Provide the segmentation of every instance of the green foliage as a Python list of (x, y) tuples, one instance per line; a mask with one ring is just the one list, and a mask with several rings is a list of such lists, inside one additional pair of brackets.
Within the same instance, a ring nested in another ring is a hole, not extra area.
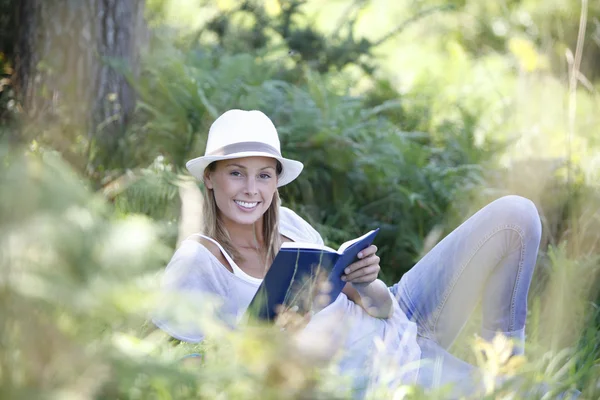
[[(454, 38), (474, 55), (481, 56), (495, 52), (512, 53), (515, 65), (524, 62), (533, 69), (548, 69), (560, 76), (565, 72), (565, 52), (568, 48), (574, 54), (580, 25), (580, 12), (585, 3), (578, 0), (556, 0), (550, 1), (528, 0), (512, 0), (500, 2), (470, 0), (453, 2), (456, 7), (454, 14), (436, 27), (441, 34)], [(581, 71), (592, 82), (600, 77), (598, 73), (600, 62), (600, 41), (598, 36), (600, 17), (600, 3), (593, 1), (587, 1), (586, 36), (585, 54)], [(436, 0), (427, 2), (435, 4), (440, 3)]]
[[(234, 398), (348, 399), (352, 395), (341, 389), (346, 385), (335, 373), (310, 364), (297, 355), (288, 337), (275, 329), (248, 326), (233, 333), (213, 322), (209, 331), (220, 341), (209, 341), (201, 346), (181, 345), (174, 347), (164, 335), (157, 331), (149, 333), (145, 326), (148, 311), (156, 305), (154, 273), (170, 256), (170, 249), (161, 243), (156, 226), (147, 217), (118, 215), (98, 194), (91, 193), (78, 175), (65, 165), (56, 153), (24, 154), (21, 149), (2, 147), (0, 154), (4, 168), (0, 174), (3, 191), (0, 212), (0, 268), (2, 279), (0, 283), (0, 337), (3, 347), (0, 357), (0, 397), (14, 399), (78, 396), (89, 398), (158, 399), (210, 399), (219, 396)], [(598, 332), (592, 327), (583, 330), (584, 334), (577, 342), (577, 332), (549, 326), (564, 320), (543, 316), (562, 306), (559, 317), (586, 326), (597, 323), (599, 311), (583, 303), (574, 308), (564, 306), (581, 300), (575, 294), (584, 282), (597, 268), (598, 258), (576, 261), (565, 258), (565, 249), (550, 252), (551, 266), (557, 270), (550, 275), (556, 289), (545, 294), (554, 304), (539, 303), (549, 310), (533, 310), (531, 342), (540, 349), (530, 349), (531, 354), (541, 353), (519, 368), (510, 364), (499, 366), (512, 373), (520, 371), (515, 380), (511, 380), (499, 390), (528, 395), (524, 388), (544, 382), (556, 384), (556, 390), (563, 390), (577, 383), (590, 399), (598, 396), (597, 378)], [(395, 394), (410, 399), (447, 398), (444, 392), (426, 393), (419, 388), (401, 387)], [(549, 351), (543, 342), (566, 336), (573, 345), (563, 351), (561, 342)], [(187, 352), (203, 353), (203, 361), (180, 360)], [(373, 395), (388, 398), (395, 393), (379, 388)], [(488, 355), (500, 356), (503, 348), (484, 348)], [(498, 388), (490, 388), (490, 399)]]
[(18, 2), (14, 0), (0, 0), (0, 53), (5, 53), (12, 54), (14, 50), (13, 47), (16, 37), (17, 24), (14, 18), (15, 13)]
[[(569, 256), (568, 242), (563, 242), (559, 248), (550, 247), (547, 253), (542, 255), (542, 259), (538, 266), (537, 278), (530, 295), (533, 318), (528, 326), (529, 330), (530, 354), (541, 359), (550, 359), (550, 353), (562, 357), (562, 362), (554, 361), (546, 366), (549, 375), (557, 375), (553, 378), (564, 386), (574, 382), (582, 389), (585, 397), (595, 398), (599, 395), (598, 380), (598, 361), (600, 357), (599, 338), (597, 326), (600, 316), (599, 303), (600, 275), (599, 271), (600, 259), (597, 253), (575, 257)], [(600, 215), (596, 212), (593, 218), (598, 225)], [(593, 235), (598, 238), (597, 230)], [(571, 238), (576, 241), (583, 238)]]
[[(123, 322), (121, 310), (139, 309), (143, 299), (136, 296), (137, 289), (125, 278), (158, 267), (156, 255), (166, 248), (155, 246), (155, 235), (148, 220), (133, 216), (110, 223), (106, 220), (108, 210), (100, 197), (91, 195), (78, 177), (52, 151), (43, 155), (30, 154), (22, 156), (20, 150), (2, 147), (0, 156), (3, 166), (0, 181), (3, 187), (0, 213), (1, 249), (0, 268), (2, 273), (1, 296), (2, 315), (0, 333), (3, 346), (0, 371), (3, 398), (39, 397), (44, 386), (50, 391), (57, 389), (75, 390), (75, 376), (82, 376), (83, 381), (96, 379), (96, 375), (108, 372), (101, 362), (92, 362), (101, 346), (99, 333)], [(137, 323), (142, 323), (143, 313), (138, 313)], [(46, 376), (52, 376), (51, 385)]]
[[(562, 98), (565, 92), (561, 82), (544, 80), (539, 48), (548, 39), (561, 52), (568, 38), (558, 40), (552, 20), (573, 27), (574, 3), (517, 1), (501, 3), (465, 1), (412, 3), (408, 18), (388, 32), (392, 36), (403, 32), (407, 25), (450, 5), (459, 11), (438, 16), (449, 24), (421, 24), (420, 29), (454, 37), (437, 56), (442, 74), (432, 73), (431, 60), (409, 60), (423, 70), (408, 86), (382, 74), (373, 52), (386, 37), (359, 38), (357, 26), (371, 2), (352, 1), (332, 31), (321, 28), (300, 1), (238, 2), (220, 11), (206, 5), (206, 21), (199, 30), (187, 35), (161, 25), (167, 8), (165, 0), (148, 1), (154, 35), (139, 80), (131, 80), (139, 96), (136, 115), (119, 146), (118, 160), (89, 170), (95, 151), (83, 134), (67, 120), (42, 121), (37, 125), (16, 124), (19, 114), (7, 106), (14, 94), (9, 86), (0, 86), (0, 139), (25, 146), (0, 147), (0, 364), (0, 398), (68, 397), (137, 399), (204, 398), (351, 398), (339, 376), (310, 364), (294, 353), (288, 337), (277, 331), (253, 327), (232, 333), (214, 321), (210, 323), (214, 340), (199, 346), (174, 343), (158, 331), (149, 332), (148, 313), (156, 303), (157, 275), (172, 253), (180, 220), (180, 188), (185, 160), (203, 154), (209, 126), (218, 114), (230, 108), (262, 109), (273, 119), (281, 135), (284, 155), (303, 161), (306, 169), (298, 180), (282, 189), (283, 203), (305, 216), (333, 246), (377, 226), (383, 229), (378, 239), (384, 279), (391, 284), (447, 232), (488, 201), (510, 191), (534, 199), (543, 219), (544, 233), (538, 267), (530, 295), (528, 351), (531, 356), (517, 372), (516, 380), (533, 386), (543, 380), (558, 385), (557, 389), (578, 386), (587, 398), (599, 398), (600, 255), (600, 193), (589, 166), (579, 170), (561, 160), (538, 159), (507, 163), (502, 169), (496, 161), (512, 143), (505, 138), (542, 124), (538, 152), (547, 149), (563, 131), (555, 126), (562, 114), (546, 105), (549, 98)], [(581, 146), (591, 154), (598, 143), (593, 133), (595, 102), (580, 94), (577, 130), (582, 132)], [(395, 393), (398, 399), (448, 398), (443, 394), (405, 386)], [(452, 351), (478, 364), (480, 348), (469, 339)], [(201, 352), (206, 360), (199, 365), (180, 361), (190, 352)], [(477, 90), (483, 76), (494, 75), (494, 90)], [(501, 90), (513, 85), (530, 95), (539, 91), (539, 99)], [(497, 35), (498, 22), (510, 25), (510, 36)], [(509, 381), (507, 389), (518, 398), (520, 382)], [(480, 66), (475, 59), (487, 56), (495, 62)], [(391, 398), (394, 393), (383, 390), (372, 398)], [(598, 12), (590, 2), (591, 25)], [(0, 69), (13, 64), (11, 60), (0, 59)], [(469, 84), (455, 89), (461, 78)], [(531, 128), (520, 119), (535, 121)]]
[[(133, 144), (146, 137), (144, 144), (135, 146), (132, 164), (148, 163), (153, 158), (162, 156), (172, 170), (179, 170), (187, 160), (203, 153), (208, 128), (216, 116), (229, 108), (260, 109), (272, 118), (279, 130), (284, 154), (305, 163), (305, 171), (295, 183), (281, 189), (284, 203), (296, 209), (318, 227), (328, 242), (335, 245), (376, 226), (383, 229), (378, 239), (382, 254), (387, 261), (386, 276), (395, 280), (413, 264), (421, 249), (423, 236), (437, 224), (459, 192), (475, 188), (482, 183), (482, 170), (494, 154), (488, 143), (474, 146), (474, 132), (478, 127), (477, 118), (464, 109), (458, 121), (445, 120), (430, 133), (406, 132), (400, 128), (404, 119), (391, 116), (396, 110), (412, 124), (428, 116), (404, 108), (394, 99), (372, 106), (374, 96), (352, 96), (329, 77), (307, 69), (300, 80), (304, 84), (295, 84), (275, 79), (277, 72), (269, 62), (242, 54), (230, 55), (198, 50), (186, 55), (171, 49), (171, 56), (148, 64), (140, 84), (140, 102), (138, 120), (129, 137)], [(147, 213), (143, 206), (124, 209)], [(432, 126), (430, 121), (420, 121), (415, 125)]]
[[(0, 130), (3, 127), (14, 127), (17, 123), (16, 118), (17, 104), (15, 98), (15, 93), (13, 87), (12, 77), (14, 72), (11, 61), (4, 53), (0, 52)], [(9, 136), (9, 131), (2, 131), (0, 134), (0, 139), (6, 135), (8, 140), (15, 141), (16, 138)]]
[[(174, 347), (166, 336), (157, 331), (148, 333), (147, 324), (148, 313), (156, 307), (157, 272), (171, 256), (171, 249), (160, 240), (160, 229), (150, 219), (139, 215), (120, 215), (98, 194), (90, 192), (80, 177), (53, 152), (33, 154), (2, 146), (0, 152), (3, 168), (0, 173), (1, 194), (0, 221), (0, 336), (0, 398), (20, 399), (82, 396), (86, 398), (169, 399), (211, 399), (218, 395), (234, 398), (260, 397), (269, 399), (290, 398), (336, 398), (326, 394), (330, 390), (320, 386), (313, 367), (281, 356), (291, 347), (279, 331), (254, 328), (243, 334), (232, 335), (220, 326), (222, 340), (210, 347), (210, 351), (189, 346)], [(190, 368), (180, 361), (186, 352), (202, 350), (211, 368)], [(294, 367), (295, 377), (284, 374)]]
[[(452, 6), (446, 5), (414, 11), (415, 13), (377, 38), (371, 39), (356, 34), (356, 25), (361, 22), (360, 13), (373, 2), (366, 0), (357, 0), (349, 1), (343, 13), (333, 22), (335, 26), (329, 33), (316, 23), (307, 6), (310, 2), (303, 0), (271, 1), (246, 0), (237, 2), (229, 2), (225, 7), (206, 3), (202, 9), (210, 16), (197, 31), (190, 35), (192, 41), (200, 39), (228, 52), (253, 54), (276, 51), (280, 55), (289, 54), (294, 61), (281, 70), (281, 74), (296, 73), (297, 69), (307, 66), (320, 73), (343, 70), (349, 67), (355, 67), (367, 75), (372, 75), (377, 69), (377, 65), (373, 62), (375, 50), (384, 43), (397, 36), (409, 25), (433, 13), (450, 9)], [(155, 1), (152, 8), (158, 10), (168, 2)]]
[[(3, 347), (0, 353), (0, 398), (16, 399), (67, 397), (141, 399), (210, 399), (220, 396), (227, 398), (349, 399), (353, 395), (344, 390), (346, 383), (335, 372), (310, 363), (297, 353), (290, 337), (275, 328), (248, 326), (233, 332), (215, 322), (207, 324), (207, 332), (219, 340), (210, 340), (199, 346), (184, 344), (173, 346), (165, 335), (158, 331), (149, 332), (145, 323), (149, 311), (157, 305), (155, 272), (165, 263), (172, 251), (161, 242), (159, 228), (148, 218), (118, 213), (99, 194), (91, 192), (83, 180), (51, 150), (35, 154), (16, 148), (1, 147), (0, 156), (4, 167), (0, 172), (0, 183), (3, 187), (0, 211), (0, 314), (0, 341)], [(546, 327), (562, 320), (544, 317), (544, 311), (534, 310), (532, 326), (537, 327), (536, 318), (544, 323), (533, 331), (532, 343), (542, 346), (545, 340), (555, 340), (557, 330), (571, 338), (572, 347), (563, 351), (561, 343), (519, 367), (500, 358), (505, 346), (477, 344), (491, 357), (482, 367), (501, 368), (517, 376), (501, 388), (489, 387), (489, 399), (508, 389), (515, 398), (527, 398), (529, 387), (539, 385), (541, 381), (557, 385), (554, 390), (563, 390), (577, 383), (589, 398), (597, 398), (597, 329), (585, 328), (581, 341), (577, 342), (577, 333)], [(553, 286), (561, 290), (546, 293), (558, 306), (581, 299), (574, 295), (582, 280), (572, 280), (563, 275), (597, 271), (598, 258), (576, 261), (565, 258), (565, 249), (550, 252)], [(393, 390), (378, 387), (371, 398), (395, 396), (408, 399), (448, 398), (444, 391), (425, 393), (422, 389), (403, 386)], [(591, 306), (581, 303), (574, 315), (564, 306), (560, 315), (579, 324), (597, 323), (598, 309), (588, 312)], [(185, 353), (201, 352), (204, 358), (181, 360)], [(555, 306), (548, 304), (548, 311), (556, 312)], [(571, 282), (575, 287), (565, 287), (563, 282)]]

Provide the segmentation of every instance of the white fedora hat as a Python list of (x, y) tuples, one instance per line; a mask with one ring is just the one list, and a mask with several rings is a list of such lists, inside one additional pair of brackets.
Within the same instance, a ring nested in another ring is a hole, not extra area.
[(303, 168), (303, 164), (299, 161), (283, 158), (280, 149), (280, 143), (277, 131), (273, 123), (263, 112), (255, 110), (249, 111), (233, 109), (224, 113), (214, 121), (210, 128), (204, 156), (192, 159), (186, 163), (186, 167), (192, 175), (198, 179), (203, 181), (205, 168), (214, 161), (255, 156), (269, 157), (277, 159), (281, 164), (282, 170), (278, 178), (278, 187), (286, 185), (298, 177)]

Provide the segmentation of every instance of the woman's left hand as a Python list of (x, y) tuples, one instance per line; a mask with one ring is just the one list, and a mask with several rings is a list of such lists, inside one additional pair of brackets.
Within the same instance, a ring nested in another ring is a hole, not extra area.
[(367, 284), (376, 280), (381, 269), (379, 264), (380, 258), (376, 255), (377, 247), (372, 245), (361, 251), (358, 255), (359, 260), (348, 266), (345, 270), (342, 279), (347, 282), (356, 283)]

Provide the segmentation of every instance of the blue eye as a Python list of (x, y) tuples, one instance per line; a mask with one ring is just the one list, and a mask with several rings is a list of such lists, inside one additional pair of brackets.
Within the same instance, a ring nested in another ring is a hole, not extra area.
[(230, 175), (236, 177), (242, 176), (240, 175), (242, 174), (238, 171), (234, 171), (230, 172)]
[(272, 177), (268, 174), (264, 173), (262, 174), (261, 174), (258, 176), (262, 179), (269, 179)]

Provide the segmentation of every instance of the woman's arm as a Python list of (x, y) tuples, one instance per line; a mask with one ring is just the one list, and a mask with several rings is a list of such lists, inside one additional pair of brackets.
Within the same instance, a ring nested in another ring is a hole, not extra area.
[(348, 297), (352, 301), (359, 305), (370, 315), (377, 318), (388, 318), (392, 315), (393, 309), (393, 300), (389, 291), (385, 283), (377, 278), (380, 268), (379, 264), (380, 258), (376, 255), (377, 247), (373, 245), (359, 253), (359, 260), (347, 267), (343, 279), (352, 285), (346, 284), (343, 291)]
[(360, 283), (346, 284), (342, 292), (351, 300), (360, 306), (370, 315), (376, 318), (382, 318), (386, 319), (392, 316), (393, 312), (393, 300), (387, 287), (383, 281), (378, 279), (369, 283)]
[(151, 313), (152, 322), (159, 328), (170, 336), (183, 342), (198, 343), (204, 339), (205, 333), (199, 323), (200, 316), (209, 315), (212, 300), (218, 297), (225, 298), (224, 290), (215, 284), (216, 281), (210, 267), (211, 261), (210, 250), (193, 240), (184, 240), (171, 258), (162, 276), (160, 288), (157, 294), (157, 301)]

